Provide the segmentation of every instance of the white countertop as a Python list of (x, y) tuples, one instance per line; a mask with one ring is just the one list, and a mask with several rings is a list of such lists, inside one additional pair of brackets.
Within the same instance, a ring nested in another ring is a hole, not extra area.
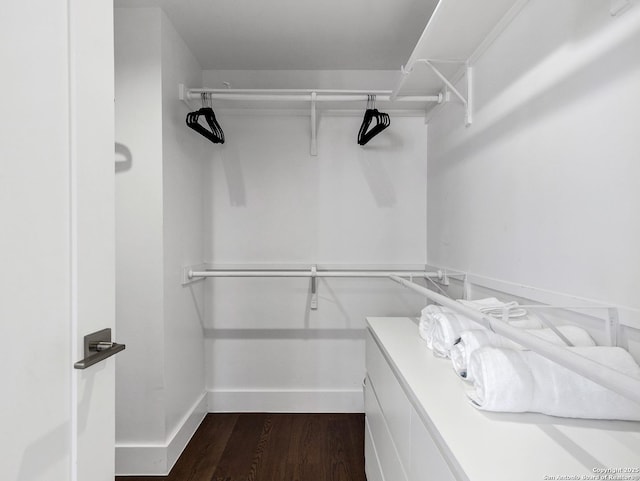
[(478, 410), (469, 403), (465, 394), (466, 383), (457, 377), (449, 360), (434, 357), (418, 334), (417, 321), (409, 318), (367, 318), (368, 327), (390, 364), (410, 400), (428, 428), (437, 430), (444, 457), (452, 458), (470, 481), (532, 481), (568, 479), (619, 479), (640, 480), (640, 473), (621, 473), (597, 477), (596, 468), (640, 468), (640, 422), (604, 421), (561, 418), (531, 413), (491, 413)]

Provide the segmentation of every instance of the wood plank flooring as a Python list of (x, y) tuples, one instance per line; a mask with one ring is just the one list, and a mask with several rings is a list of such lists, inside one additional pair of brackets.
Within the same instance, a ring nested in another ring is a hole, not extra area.
[(320, 414), (216, 413), (207, 415), (180, 458), (168, 476), (142, 477), (116, 477), (116, 481), (366, 481), (364, 470), (364, 414)]

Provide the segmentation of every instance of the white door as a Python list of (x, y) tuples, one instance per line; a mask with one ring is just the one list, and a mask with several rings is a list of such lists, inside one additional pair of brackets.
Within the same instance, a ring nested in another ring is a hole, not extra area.
[(0, 471), (2, 479), (13, 481), (113, 481), (114, 466), (114, 356), (82, 371), (72, 368), (84, 355), (83, 336), (99, 329), (114, 328), (114, 245), (113, 6), (111, 0), (31, 0), (3, 2), (0, 8), (0, 64), (2, 92), (0, 103), (0, 354), (0, 378), (3, 393), (0, 397)]

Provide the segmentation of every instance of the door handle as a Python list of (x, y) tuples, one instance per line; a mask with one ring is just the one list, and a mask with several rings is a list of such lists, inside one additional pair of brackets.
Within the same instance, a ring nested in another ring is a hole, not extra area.
[(115, 343), (111, 341), (111, 329), (107, 328), (84, 336), (84, 358), (74, 364), (74, 368), (82, 370), (104, 360), (125, 349), (127, 345)]

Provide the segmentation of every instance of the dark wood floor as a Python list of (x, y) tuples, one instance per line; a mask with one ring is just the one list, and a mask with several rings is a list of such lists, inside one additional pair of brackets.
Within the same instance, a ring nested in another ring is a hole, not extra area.
[(169, 475), (162, 477), (116, 477), (117, 481), (346, 481), (366, 481), (364, 470), (364, 414), (273, 414), (264, 413), (235, 414), (208, 414)]

